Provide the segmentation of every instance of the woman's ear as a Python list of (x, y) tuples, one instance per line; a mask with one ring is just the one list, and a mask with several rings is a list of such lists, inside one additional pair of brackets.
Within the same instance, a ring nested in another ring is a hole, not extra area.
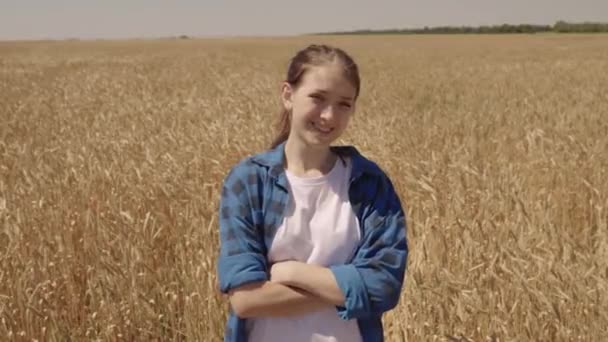
[(283, 105), (286, 110), (291, 111), (292, 109), (292, 105), (293, 89), (291, 85), (287, 82), (283, 82), (281, 92), (281, 98)]

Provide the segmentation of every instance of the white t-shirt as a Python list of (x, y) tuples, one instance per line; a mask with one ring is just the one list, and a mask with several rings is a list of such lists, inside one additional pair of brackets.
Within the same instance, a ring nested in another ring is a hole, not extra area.
[[(351, 260), (361, 238), (359, 224), (349, 200), (348, 194), (349, 178), (352, 168), (349, 158), (338, 158), (331, 171), (324, 176), (309, 178), (298, 177), (286, 170), (286, 174), (290, 189), (290, 200), (287, 206), (283, 222), (277, 231), (267, 255), (269, 264), (286, 260), (293, 260), (325, 266), (344, 264)], [(302, 315), (276, 318), (255, 318), (247, 320), (249, 341), (256, 342), (312, 342), (356, 342), (362, 340), (356, 320), (342, 320), (334, 307)]]

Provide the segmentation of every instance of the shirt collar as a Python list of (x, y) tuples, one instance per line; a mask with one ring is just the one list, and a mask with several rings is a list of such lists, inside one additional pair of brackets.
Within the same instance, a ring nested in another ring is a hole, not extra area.
[[(286, 188), (287, 184), (283, 165), (285, 157), (284, 153), (286, 141), (284, 142), (274, 148), (253, 156), (252, 160), (261, 165), (268, 167), (269, 169), (270, 176), (276, 179), (279, 184)], [(357, 149), (357, 148), (351, 145), (341, 145), (337, 146), (331, 146), (330, 149), (338, 155), (351, 157), (352, 163), (352, 169), (351, 180), (355, 179), (365, 173), (375, 175), (380, 175), (383, 173), (376, 164), (363, 156)]]

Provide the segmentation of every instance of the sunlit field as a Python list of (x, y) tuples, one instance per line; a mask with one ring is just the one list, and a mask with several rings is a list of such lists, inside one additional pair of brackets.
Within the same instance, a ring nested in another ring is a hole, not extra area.
[(355, 116), (339, 144), (352, 144), (389, 173), (407, 210), (408, 234), (411, 249), (405, 285), (399, 306), (384, 316), (387, 341), (608, 341), (608, 35), (548, 35), (308, 37), (274, 39), (11, 42), (0, 43), (0, 340), (35, 341), (221, 341), (228, 305), (217, 291), (218, 211), (220, 185), (227, 171), (240, 159), (268, 148), (279, 109), (279, 87), (291, 55), (311, 42), (325, 42), (344, 48), (358, 60), (362, 75), (362, 92)]

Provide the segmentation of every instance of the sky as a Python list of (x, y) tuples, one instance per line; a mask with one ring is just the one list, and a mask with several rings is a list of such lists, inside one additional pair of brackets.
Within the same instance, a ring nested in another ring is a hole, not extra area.
[(608, 22), (608, 0), (384, 0), (317, 0), (299, 1), (277, 0), (42, 0), (0, 0), (0, 40), (77, 38), (81, 39), (148, 38), (187, 35), (195, 37), (220, 36), (279, 36), (321, 32), (364, 29), (407, 28), (447, 25), (468, 25), (473, 26), (509, 23), (552, 24), (557, 20), (576, 21), (595, 21)]

